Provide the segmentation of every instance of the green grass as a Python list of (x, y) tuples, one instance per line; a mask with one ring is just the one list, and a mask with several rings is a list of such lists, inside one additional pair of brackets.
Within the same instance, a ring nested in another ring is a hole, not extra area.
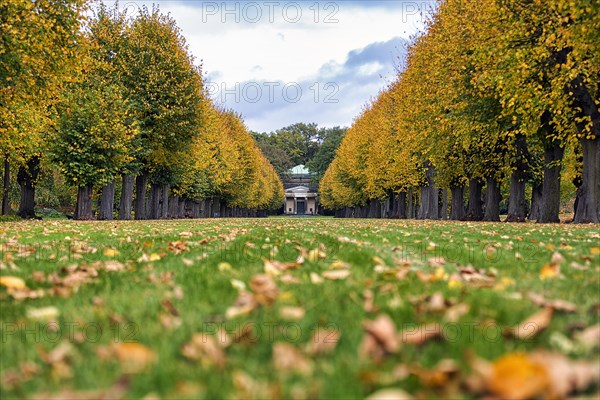
[[(113, 342), (137, 341), (153, 351), (158, 360), (131, 378), (126, 397), (142, 397), (152, 393), (162, 398), (222, 398), (245, 397), (231, 377), (245, 371), (257, 384), (252, 396), (342, 398), (363, 397), (380, 388), (392, 386), (425, 393), (427, 397), (440, 395), (413, 376), (397, 381), (390, 377), (398, 363), (430, 368), (442, 359), (453, 358), (465, 372), (469, 366), (464, 353), (468, 350), (491, 361), (505, 353), (543, 348), (564, 352), (573, 358), (595, 358), (599, 350), (584, 350), (576, 346), (565, 350), (564, 339), (571, 344), (573, 326), (589, 326), (599, 322), (599, 226), (364, 220), (338, 220), (323, 218), (270, 218), (136, 222), (83, 222), (61, 221), (12, 222), (0, 224), (0, 241), (3, 261), (12, 258), (18, 270), (2, 269), (0, 274), (21, 277), (30, 288), (52, 288), (51, 283), (32, 280), (32, 273), (42, 271), (47, 276), (69, 265), (114, 259), (126, 265), (126, 271), (100, 271), (97, 280), (82, 285), (77, 292), (65, 297), (52, 296), (16, 301), (0, 286), (0, 331), (2, 336), (0, 366), (0, 398), (23, 397), (72, 389), (76, 391), (109, 388), (123, 375), (122, 366), (114, 357), (104, 360), (98, 352)], [(442, 314), (423, 310), (423, 297), (440, 291), (447, 301), (470, 304), (470, 311), (447, 329), (444, 340), (431, 340), (419, 347), (407, 345), (378, 364), (358, 357), (358, 349), (364, 334), (361, 322), (385, 313), (391, 317), (399, 330), (430, 322), (444, 323)], [(255, 275), (263, 272), (264, 261), (277, 246), (276, 261), (295, 261), (301, 247), (309, 251), (324, 244), (326, 259), (308, 260), (299, 268), (288, 272), (301, 282), (289, 285), (274, 278), (281, 293), (272, 307), (261, 307), (246, 316), (227, 321), (224, 316), (239, 294), (230, 281), (236, 279), (246, 283)], [(311, 375), (275, 370), (271, 351), (275, 342), (288, 342), (302, 350), (316, 327), (333, 327), (342, 335), (333, 353), (309, 358), (314, 367)], [(255, 341), (235, 343), (225, 350), (227, 359), (223, 368), (185, 358), (180, 349), (198, 332), (212, 332), (219, 326), (234, 332), (248, 322), (253, 322)], [(373, 271), (378, 257), (389, 267), (408, 268), (435, 275), (437, 269), (428, 265), (429, 258), (442, 257), (448, 262), (442, 267), (449, 276), (466, 264), (497, 273), (496, 282), (509, 283), (504, 287), (479, 288), (468, 284), (453, 286), (445, 279), (423, 283), (413, 272), (403, 279)], [(524, 341), (501, 336), (500, 330), (515, 325), (540, 309), (526, 295), (531, 291), (577, 304), (576, 313), (555, 313), (550, 326), (540, 334)], [(65, 376), (41, 356), (69, 338), (74, 347), (65, 361), (73, 376)], [(322, 273), (337, 259), (351, 264), (351, 276), (344, 280), (311, 283), (310, 272)], [(28, 309), (54, 306), (59, 310), (58, 333), (47, 330), (49, 324), (27, 318)], [(565, 257), (559, 277), (542, 280), (539, 272), (557, 250)], [(181, 326), (168, 328), (160, 322), (168, 298), (180, 315)], [(282, 306), (304, 307), (304, 319), (286, 322), (278, 315)], [(363, 293), (367, 287), (374, 291), (377, 313), (363, 310)], [(28, 361), (39, 366), (28, 378), (9, 379)], [(79, 254), (69, 251), (74, 242), (83, 242), (97, 251)], [(188, 249), (179, 254), (169, 250), (169, 242), (185, 241)], [(160, 261), (138, 261), (143, 254), (160, 256)], [(107, 247), (120, 251), (112, 258), (103, 254)], [(221, 271), (218, 266), (227, 261), (233, 269)], [(570, 266), (573, 262), (588, 268), (584, 271)], [(180, 237), (180, 232), (192, 232), (191, 238)]]

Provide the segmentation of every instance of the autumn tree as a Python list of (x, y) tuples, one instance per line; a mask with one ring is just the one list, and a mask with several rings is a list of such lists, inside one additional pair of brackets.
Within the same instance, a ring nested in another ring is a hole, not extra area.
[[(122, 65), (123, 81), (126, 88), (127, 96), (132, 102), (140, 127), (140, 139), (141, 151), (135, 156), (141, 168), (136, 179), (135, 219), (166, 217), (158, 210), (156, 198), (160, 195), (165, 203), (169, 197), (163, 195), (176, 180), (170, 164), (179, 152), (189, 149), (193, 138), (198, 133), (200, 120), (198, 113), (204, 95), (201, 71), (195, 65), (184, 38), (172, 17), (161, 13), (157, 8), (149, 9), (142, 7), (139, 14), (126, 29), (121, 61)], [(151, 196), (149, 215), (146, 211), (146, 190), (149, 178), (151, 182)]]
[(68, 85), (58, 107), (58, 119), (54, 132), (48, 135), (52, 157), (70, 183), (78, 187), (77, 203), (75, 213), (75, 219), (92, 219), (92, 191), (95, 186), (104, 186), (112, 181), (122, 168), (131, 162), (136, 151), (135, 140), (138, 134), (137, 123), (131, 110), (131, 104), (123, 98), (123, 88), (105, 79), (106, 68), (101, 58), (95, 56), (99, 49), (94, 42), (83, 42), (81, 56), (86, 58), (82, 75), (78, 80)]
[(15, 164), (18, 168), (18, 181), (21, 187), (21, 200), (18, 214), (25, 218), (35, 216), (35, 183), (39, 170), (40, 158), (44, 153), (44, 144), (41, 134), (47, 130), (50, 122), (50, 110), (62, 85), (69, 79), (73, 65), (77, 60), (76, 50), (86, 0), (68, 0), (59, 2), (48, 0), (5, 0), (0, 5), (0, 82), (0, 149), (5, 167), (3, 198), (3, 212), (8, 211), (7, 200), (7, 185), (10, 181), (10, 163)]

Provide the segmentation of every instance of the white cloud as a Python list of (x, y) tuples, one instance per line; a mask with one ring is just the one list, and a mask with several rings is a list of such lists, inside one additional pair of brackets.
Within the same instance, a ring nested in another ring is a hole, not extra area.
[[(355, 115), (349, 115), (343, 110), (360, 111), (361, 106), (385, 84), (378, 74), (389, 77), (394, 74), (394, 54), (366, 60), (362, 65), (347, 65), (353, 54), (375, 42), (387, 42), (395, 38), (407, 39), (421, 27), (418, 7), (423, 7), (425, 3), (401, 1), (367, 2), (299, 2), (276, 1), (270, 6), (264, 1), (250, 2), (158, 1), (161, 11), (170, 13), (176, 20), (198, 62), (202, 61), (209, 80), (232, 90), (238, 82), (273, 82), (306, 84), (311, 81), (322, 86), (334, 79), (340, 88), (340, 102), (335, 106), (308, 107), (303, 102), (287, 103), (286, 107), (262, 110), (250, 104), (236, 103), (226, 105), (244, 113), (250, 129), (271, 130), (298, 121), (348, 125)], [(296, 16), (295, 4), (301, 4), (302, 15), (297, 22), (291, 22)], [(256, 7), (247, 4), (257, 4), (262, 14), (257, 23), (251, 23), (257, 19)], [(143, 4), (151, 6), (152, 2), (137, 2)], [(318, 16), (314, 5), (320, 6)], [(275, 104), (260, 104), (266, 108)], [(327, 16), (332, 23), (324, 23)]]

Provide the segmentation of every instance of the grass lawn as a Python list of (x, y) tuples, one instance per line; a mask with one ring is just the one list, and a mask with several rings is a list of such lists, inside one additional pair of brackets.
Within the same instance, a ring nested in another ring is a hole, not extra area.
[[(420, 398), (474, 398), (485, 394), (498, 397), (547, 397), (574, 391), (570, 388), (559, 392), (558, 381), (571, 373), (587, 380), (577, 389), (585, 394), (598, 392), (597, 360), (600, 354), (597, 324), (600, 319), (600, 230), (597, 226), (366, 220), (338, 220), (323, 218), (272, 218), (128, 222), (35, 221), (0, 224), (0, 332), (2, 336), (0, 364), (0, 397), (63, 397), (232, 398), (361, 398), (384, 389), (399, 398), (405, 392)], [(510, 392), (511, 388), (524, 388), (522, 393)], [(561, 365), (559, 376), (552, 369)]]

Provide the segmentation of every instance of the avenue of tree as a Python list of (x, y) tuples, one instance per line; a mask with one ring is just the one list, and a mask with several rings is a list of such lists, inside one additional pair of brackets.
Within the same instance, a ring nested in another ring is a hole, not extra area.
[[(277, 173), (258, 147), (238, 114), (215, 106), (206, 94), (201, 69), (195, 65), (184, 38), (172, 18), (156, 9), (141, 8), (137, 16), (129, 19), (115, 8), (101, 6), (92, 13), (85, 0), (3, 0), (0, 6), (0, 152), (4, 165), (2, 203), (2, 214), (11, 213), (8, 192), (14, 170), (21, 193), (18, 215), (24, 218), (35, 217), (35, 191), (41, 165), (50, 165), (60, 171), (66, 183), (77, 188), (76, 219), (113, 219), (116, 208), (120, 219), (150, 219), (213, 216), (257, 216), (279, 206), (283, 200), (283, 188)], [(96, 217), (92, 210), (92, 195), (100, 191), (100, 207)], [(115, 197), (115, 187), (121, 189)]]
[(530, 219), (540, 222), (559, 222), (561, 174), (568, 174), (576, 188), (574, 223), (599, 223), (600, 206), (600, 2), (584, 0), (521, 1), (517, 0), (444, 0), (439, 2), (425, 32), (417, 37), (410, 47), (406, 62), (396, 79), (367, 106), (350, 127), (320, 185), (321, 203), (341, 216), (500, 221), (501, 184), (510, 184), (507, 221), (520, 222)]

